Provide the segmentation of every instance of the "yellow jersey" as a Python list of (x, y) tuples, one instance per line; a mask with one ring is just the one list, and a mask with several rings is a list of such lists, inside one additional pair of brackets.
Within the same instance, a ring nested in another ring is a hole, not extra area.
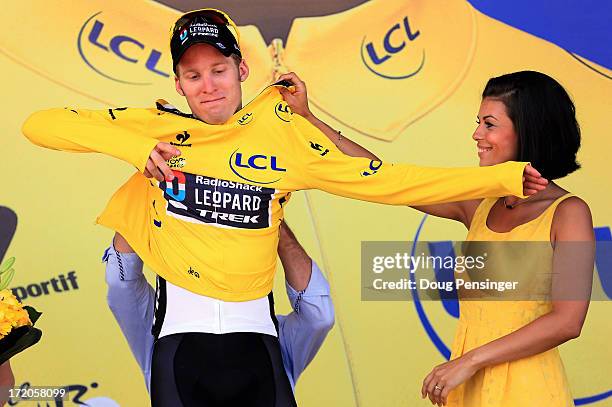
[(196, 293), (228, 301), (247, 301), (265, 296), (272, 290), (278, 240), (278, 229), (291, 193), (298, 190), (316, 189), (351, 198), (394, 205), (416, 205), (510, 194), (522, 196), (522, 176), (525, 164), (514, 162), (485, 168), (428, 168), (405, 164), (391, 164), (343, 155), (325, 135), (303, 118), (292, 113), (278, 91), (277, 86), (269, 86), (253, 101), (232, 116), (224, 125), (210, 125), (177, 110), (160, 100), (156, 108), (144, 109), (120, 108), (95, 111), (66, 108), (41, 111), (30, 116), (23, 126), (23, 133), (34, 143), (48, 148), (79, 152), (101, 152), (126, 161), (143, 171), (150, 153), (159, 141), (168, 142), (180, 149), (181, 154), (167, 161), (176, 176), (172, 181), (154, 182), (138, 171), (114, 195), (97, 222), (120, 232), (149, 267), (170, 282)]

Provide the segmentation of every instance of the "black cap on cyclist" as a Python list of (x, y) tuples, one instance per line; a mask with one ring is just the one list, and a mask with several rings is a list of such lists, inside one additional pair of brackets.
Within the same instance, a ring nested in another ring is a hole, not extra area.
[[(236, 26), (230, 18), (224, 13), (215, 9), (203, 9), (187, 13), (180, 17), (173, 26), (170, 44), (174, 73), (182, 56), (189, 47), (198, 43), (205, 43), (214, 47), (227, 57), (233, 54), (242, 57), (237, 38), (238, 34)], [(230, 30), (230, 26), (236, 33), (236, 37)]]

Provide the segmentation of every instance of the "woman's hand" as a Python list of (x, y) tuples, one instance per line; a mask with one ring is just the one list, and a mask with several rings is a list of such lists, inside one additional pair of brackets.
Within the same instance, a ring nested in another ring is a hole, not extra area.
[(548, 180), (542, 177), (539, 171), (538, 171), (529, 164), (525, 167), (523, 175), (523, 194), (526, 196), (530, 196), (535, 194), (545, 189), (548, 184)]
[(434, 367), (432, 371), (427, 375), (423, 382), (421, 393), (424, 399), (427, 395), (431, 402), (439, 406), (446, 405), (447, 401), (447, 397), (450, 391), (466, 381), (474, 375), (478, 369), (475, 363), (470, 358), (467, 353), (466, 355)]
[(305, 83), (293, 72), (289, 72), (278, 77), (276, 81), (288, 81), (296, 88), (292, 91), (286, 88), (281, 88), (278, 90), (293, 112), (307, 119), (309, 119), (312, 114), (309, 109), (308, 102), (307, 92)]

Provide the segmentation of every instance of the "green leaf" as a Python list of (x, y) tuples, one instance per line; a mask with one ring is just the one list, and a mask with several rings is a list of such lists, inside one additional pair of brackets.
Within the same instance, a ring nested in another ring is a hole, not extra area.
[(0, 265), (0, 274), (1, 274), (7, 271), (12, 267), (15, 262), (15, 257), (12, 257), (8, 259)]
[(6, 271), (1, 275), (0, 276), (0, 291), (5, 289), (6, 288), (7, 288), (15, 274), (15, 269), (11, 269)]
[(30, 306), (24, 306), (23, 308), (27, 311), (30, 319), (33, 325), (35, 324), (35, 323), (39, 318), (42, 314), (42, 313), (37, 311), (34, 307)]

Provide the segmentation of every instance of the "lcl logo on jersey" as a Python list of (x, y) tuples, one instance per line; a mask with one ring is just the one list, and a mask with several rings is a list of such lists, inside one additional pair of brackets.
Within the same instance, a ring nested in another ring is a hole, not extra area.
[(291, 122), (293, 113), (288, 105), (285, 101), (281, 101), (276, 104), (275, 109), (275, 113), (278, 118), (285, 122)]
[(246, 125), (253, 121), (253, 113), (246, 113), (239, 119), (237, 121), (239, 125)]
[[(109, 16), (102, 17), (102, 10), (89, 17), (84, 23), (79, 31), (77, 43), (79, 54), (88, 67), (98, 74), (108, 79), (125, 84), (138, 85), (148, 85), (153, 82), (142, 81), (142, 78), (168, 77), (171, 75), (157, 68), (162, 57), (162, 52), (144, 43), (115, 25)], [(121, 73), (116, 71), (120, 69)]]
[(370, 176), (376, 174), (382, 165), (382, 162), (380, 161), (371, 160), (369, 166), (367, 170), (361, 172), (361, 176), (366, 177), (366, 176)]
[(389, 28), (384, 34), (375, 36), (370, 40), (367, 35), (363, 37), (361, 45), (361, 58), (363, 63), (367, 69), (376, 75), (388, 79), (405, 79), (413, 76), (420, 72), (424, 65), (425, 61), (425, 50), (416, 46), (416, 42), (421, 34), (420, 30), (412, 28), (407, 15), (402, 20)]
[[(280, 167), (277, 156), (270, 156), (263, 154), (243, 154), (236, 149), (230, 157), (229, 164), (233, 173), (242, 179), (253, 183), (262, 184), (270, 184), (279, 181), (282, 177), (283, 173), (288, 169)], [(264, 179), (261, 178), (264, 172), (270, 174)]]
[[(427, 314), (423, 301), (419, 297), (417, 290), (410, 290), (413, 300), (414, 307), (422, 327), (432, 343), (445, 359), (450, 359), (451, 351), (448, 345), (449, 340), (442, 337), (434, 326), (449, 325), (449, 319), (454, 320), (459, 318), (460, 310), (456, 291), (449, 293), (441, 293), (441, 304), (447, 317), (445, 320), (435, 319)], [(608, 299), (612, 299), (612, 235), (610, 227), (595, 227), (594, 231), (596, 240), (596, 249), (595, 264), (603, 290)], [(431, 255), (436, 256), (455, 255), (452, 242), (447, 241), (429, 242), (428, 245)], [(605, 391), (599, 391), (595, 394), (579, 397), (574, 400), (575, 406), (595, 404), (612, 396), (612, 389)], [(414, 255), (419, 238), (429, 215), (424, 215), (418, 227), (413, 239), (411, 255)], [(437, 281), (442, 282), (452, 278), (452, 270), (442, 270), (435, 269)], [(415, 274), (410, 273), (412, 280)], [(601, 371), (596, 373), (605, 373)]]

